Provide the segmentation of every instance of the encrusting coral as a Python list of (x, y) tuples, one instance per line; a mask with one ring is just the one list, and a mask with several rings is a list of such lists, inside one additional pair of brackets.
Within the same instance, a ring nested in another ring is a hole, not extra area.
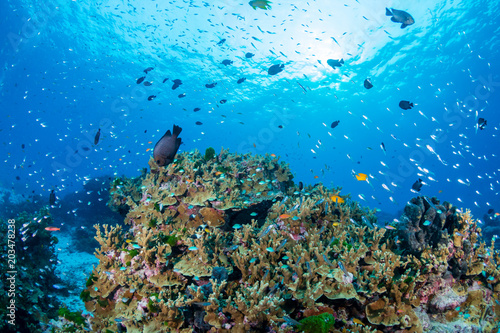
[[(94, 315), (88, 318), (91, 331), (164, 332), (250, 332), (254, 331), (283, 332), (303, 331), (316, 332), (370, 332), (381, 331), (422, 332), (434, 323), (461, 320), (490, 332), (496, 331), (500, 313), (498, 254), (480, 242), (480, 229), (469, 213), (425, 197), (415, 198), (409, 203), (400, 223), (382, 228), (377, 226), (374, 212), (361, 207), (338, 189), (328, 189), (320, 184), (300, 189), (294, 185), (289, 167), (276, 157), (231, 154), (223, 149), (219, 154), (193, 152), (179, 154), (174, 162), (165, 168), (158, 168), (150, 160), (151, 172), (141, 178), (141, 182), (116, 180), (112, 184), (110, 206), (128, 206), (125, 222), (131, 227), (127, 232), (118, 227), (97, 227), (97, 239), (102, 247), (96, 253), (101, 263), (94, 270), (82, 294), (87, 310)], [(324, 321), (315, 331), (309, 323)]]

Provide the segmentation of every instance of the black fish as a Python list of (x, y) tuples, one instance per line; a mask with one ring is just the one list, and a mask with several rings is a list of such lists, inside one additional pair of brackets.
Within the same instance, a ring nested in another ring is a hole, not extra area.
[(20, 180), (20, 177), (18, 176), (16, 176), (16, 180)]
[(392, 16), (391, 21), (398, 23), (402, 23), (401, 27), (402, 29), (406, 27), (415, 23), (415, 22), (412, 16), (408, 13), (404, 11), (395, 9), (390, 9), (386, 8), (386, 16)]
[(491, 215), (492, 214), (494, 214), (495, 210), (492, 208), (490, 208), (487, 213)]
[(420, 178), (412, 185), (412, 189), (416, 191), (420, 191), (423, 185), (422, 181)]
[(399, 104), (400, 108), (404, 109), (405, 110), (411, 109), (414, 105), (408, 101), (401, 100)]
[(154, 69), (153, 67), (149, 67), (145, 69), (144, 72), (145, 73), (147, 74), (148, 72)]
[(481, 131), (482, 130), (486, 127), (487, 123), (487, 122), (488, 121), (483, 118), (479, 118), (478, 121), (478, 127)]
[(243, 78), (241, 78), (237, 80), (237, 84), (239, 84), (243, 83), (246, 79), (244, 76)]
[(301, 181), (299, 181), (299, 191), (302, 191), (303, 187), (303, 182)]
[(340, 67), (344, 64), (344, 60), (343, 59), (337, 60), (332, 59), (328, 59), (327, 62), (327, 64), (331, 66), (331, 67), (335, 69), (336, 67)]
[(221, 99), (219, 103), (222, 104), (224, 104), (228, 101), (224, 99), (222, 99), (222, 101)]
[(147, 77), (144, 76), (139, 78), (138, 78), (136, 82), (138, 84), (142, 83), (145, 79)]
[(179, 94), (178, 97), (178, 98), (182, 98), (186, 96), (186, 93), (181, 93), (183, 94)]
[(340, 122), (339, 120), (332, 122), (331, 127), (332, 129), (336, 127), (337, 127)]
[(99, 128), (97, 133), (95, 135), (94, 141), (94, 145), (97, 145), (99, 143), (100, 135), (100, 128)]
[(144, 86), (151, 86), (152, 84), (152, 83), (148, 81), (144, 81), (143, 85), (144, 83)]
[(284, 64), (274, 64), (276, 65), (272, 65), (268, 70), (268, 74), (271, 75), (275, 75), (281, 72), (284, 68)]
[(198, 121), (194, 124), (198, 125), (202, 125), (203, 123), (199, 121)]
[(369, 78), (365, 79), (364, 83), (364, 87), (367, 89), (369, 89), (373, 88), (373, 84), (371, 82)]
[(173, 127), (173, 134), (168, 130), (160, 140), (156, 144), (154, 148), (153, 153), (154, 160), (158, 166), (166, 166), (173, 162), (178, 149), (182, 142), (178, 136), (181, 132), (182, 128), (174, 124)]
[(202, 110), (200, 108), (196, 107), (196, 109), (195, 107), (193, 111), (196, 112)]
[(156, 95), (152, 95), (148, 97), (148, 101), (150, 101), (154, 100), (157, 96)]
[(54, 190), (52, 190), (49, 197), (49, 202), (50, 206), (51, 206), (55, 205), (56, 199), (56, 194), (55, 196)]
[(205, 84), (205, 87), (208, 88), (214, 88), (217, 84), (218, 83), (214, 82), (210, 84)]
[(177, 89), (182, 83), (183, 82), (179, 79), (177, 79), (173, 80), (174, 84), (173, 83), (172, 90), (173, 90)]
[(234, 62), (233, 61), (226, 59), (222, 61), (222, 64), (226, 66), (230, 65)]
[(386, 151), (385, 145), (382, 141), (381, 146), (384, 151)]
[(170, 78), (165, 78), (162, 83), (164, 83)]
[(247, 52), (245, 55), (246, 58), (248, 59), (253, 57), (255, 55), (253, 53)]
[(226, 40), (227, 39), (222, 39), (216, 44), (218, 45), (222, 45)]
[(282, 125), (278, 125), (278, 128), (282, 129), (284, 127)]
[(25, 149), (25, 144), (22, 144), (21, 147), (23, 149)]

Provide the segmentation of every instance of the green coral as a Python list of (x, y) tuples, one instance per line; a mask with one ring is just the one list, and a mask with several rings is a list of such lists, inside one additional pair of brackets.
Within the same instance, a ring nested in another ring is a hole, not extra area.
[(95, 281), (97, 281), (98, 278), (95, 276), (94, 276), (93, 272), (92, 272), (89, 278), (86, 283), (86, 287), (88, 287), (92, 286)]
[(303, 319), (299, 321), (300, 325), (297, 325), (297, 331), (302, 331), (308, 333), (328, 333), (330, 329), (335, 324), (335, 319), (332, 314), (328, 313), (323, 313), (318, 315), (308, 317)]
[(58, 315), (78, 325), (84, 325), (86, 319), (82, 316), (81, 312), (72, 312), (67, 309), (68, 308), (61, 307), (58, 311)]
[(80, 297), (83, 302), (87, 302), (91, 300), (92, 299), (90, 295), (90, 292), (87, 290), (83, 290), (80, 295)]
[(204, 159), (206, 161), (208, 161), (214, 158), (215, 156), (215, 152), (214, 148), (210, 147), (208, 148), (207, 148), (205, 152)]

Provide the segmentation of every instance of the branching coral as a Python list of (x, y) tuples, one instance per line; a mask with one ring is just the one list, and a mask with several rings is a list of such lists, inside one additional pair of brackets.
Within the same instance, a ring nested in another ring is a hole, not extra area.
[[(182, 153), (167, 168), (152, 167), (151, 173), (143, 177), (135, 189), (127, 189), (131, 197), (110, 201), (116, 205), (130, 205), (125, 221), (131, 227), (128, 232), (104, 226), (104, 234), (98, 229), (97, 238), (102, 248), (96, 253), (100, 260), (82, 295), (88, 310), (95, 314), (90, 320), (94, 330), (119, 330), (125, 326), (128, 331), (173, 331), (191, 328), (201, 331), (240, 332), (273, 330), (282, 332), (309, 329), (290, 322), (303, 316), (332, 316), (322, 332), (349, 329), (354, 332), (369, 332), (386, 327), (414, 332), (422, 332), (421, 313), (437, 308), (430, 300), (451, 290), (459, 296), (459, 305), (485, 320), (497, 318), (498, 311), (493, 311), (499, 290), (498, 253), (480, 243), (480, 230), (468, 212), (463, 213), (445, 202), (442, 206), (435, 199), (415, 198), (407, 207), (398, 231), (377, 227), (374, 212), (362, 207), (337, 189), (328, 189), (320, 184), (302, 189), (294, 185), (287, 165), (270, 156), (236, 155), (222, 149), (219, 154)], [(442, 320), (456, 318), (455, 309), (447, 305)], [(113, 194), (122, 193), (115, 183)], [(473, 284), (472, 280), (481, 280), (482, 284)]]

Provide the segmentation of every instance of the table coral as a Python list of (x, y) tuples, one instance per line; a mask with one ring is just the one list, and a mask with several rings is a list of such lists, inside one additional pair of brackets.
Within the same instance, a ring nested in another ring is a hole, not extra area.
[[(151, 172), (135, 180), (113, 181), (110, 204), (126, 212), (125, 222), (131, 227), (127, 232), (119, 227), (98, 229), (96, 238), (102, 246), (96, 253), (100, 260), (82, 294), (88, 310), (95, 314), (90, 320), (93, 331), (124, 330), (138, 332), (187, 330), (229, 332), (270, 331), (278, 332), (311, 331), (292, 322), (328, 315), (328, 324), (321, 332), (350, 330), (356, 332), (391, 331), (421, 332), (432, 325), (433, 320), (444, 322), (460, 319), (493, 331), (496, 326), (483, 324), (498, 320), (499, 280), (499, 254), (481, 242), (479, 227), (468, 211), (463, 212), (449, 203), (440, 204), (435, 198), (417, 197), (409, 202), (396, 230), (380, 229), (373, 211), (362, 207), (338, 188), (329, 189), (320, 184), (301, 188), (294, 184), (288, 166), (275, 157), (232, 154), (222, 149), (218, 155), (211, 151), (203, 155), (197, 151), (178, 154), (176, 160), (165, 168), (150, 163)], [(457, 312), (454, 304), (466, 310)], [(446, 312), (437, 316), (438, 307)]]

